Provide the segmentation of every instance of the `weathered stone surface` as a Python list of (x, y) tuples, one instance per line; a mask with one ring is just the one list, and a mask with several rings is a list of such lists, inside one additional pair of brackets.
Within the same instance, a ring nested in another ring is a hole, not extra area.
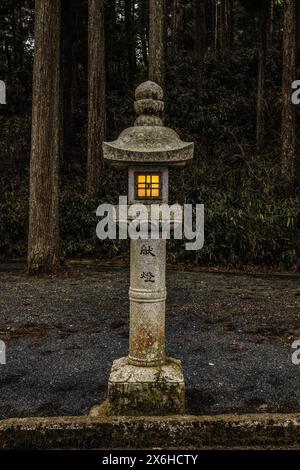
[(159, 85), (152, 81), (149, 80), (142, 83), (136, 88), (135, 95), (136, 100), (148, 99), (163, 100), (163, 96), (164, 96), (163, 90)]
[(150, 81), (143, 83), (137, 88), (135, 96), (137, 101), (133, 104), (136, 112), (139, 116), (136, 120), (134, 124), (136, 126), (163, 126), (162, 115), (164, 110), (163, 93), (162, 88), (155, 83)]
[(136, 126), (124, 130), (116, 141), (103, 143), (104, 158), (113, 165), (123, 163), (123, 167), (133, 164), (139, 163), (150, 164), (157, 163), (169, 166), (179, 163), (184, 164), (193, 158), (194, 144), (182, 142), (178, 135), (174, 130), (160, 126)]
[(139, 116), (135, 122), (135, 126), (127, 129), (122, 132), (117, 140), (110, 142), (104, 142), (103, 147), (104, 159), (114, 166), (123, 168), (136, 163), (160, 163), (169, 166), (179, 165), (184, 166), (187, 162), (193, 158), (194, 143), (186, 143), (182, 141), (174, 130), (164, 127), (161, 119), (161, 115), (164, 109), (163, 94), (161, 87), (151, 81), (147, 81), (139, 86), (136, 91), (136, 101), (134, 105), (136, 111)]
[(143, 115), (138, 116), (134, 123), (134, 126), (163, 126), (163, 122), (161, 118), (157, 116), (153, 115), (147, 115), (141, 114)]
[(114, 361), (109, 380), (108, 389), (109, 415), (151, 415), (182, 414), (185, 410), (185, 390), (183, 373), (180, 361), (172, 358), (167, 358), (164, 364), (154, 367), (144, 367), (132, 365), (127, 357)]
[(300, 445), (300, 414), (270, 414), (232, 415), (201, 416), (139, 417), (117, 417), (101, 416), (97, 418), (85, 417), (68, 417), (11, 419), (0, 421), (0, 449), (95, 449), (151, 449), (155, 448), (166, 449), (194, 449), (198, 450), (213, 449), (298, 449)]
[[(130, 328), (129, 361), (131, 364), (144, 366), (155, 366), (164, 364), (165, 360), (165, 316), (166, 282), (165, 276), (166, 264), (166, 240), (131, 240), (130, 259), (130, 287), (129, 291), (130, 307)], [(143, 254), (143, 249), (149, 249), (152, 255)], [(142, 274), (147, 275), (151, 274), (153, 278), (149, 279), (144, 278)]]
[(135, 110), (138, 115), (143, 114), (148, 115), (146, 114), (153, 115), (159, 115), (163, 113), (164, 109), (164, 102), (162, 101), (150, 99), (145, 99), (134, 102), (134, 106)]

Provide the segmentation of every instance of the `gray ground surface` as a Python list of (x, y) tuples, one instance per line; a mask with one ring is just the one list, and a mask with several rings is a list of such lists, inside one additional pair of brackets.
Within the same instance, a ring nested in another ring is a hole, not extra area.
[[(300, 337), (300, 291), (299, 278), (179, 272), (168, 273), (167, 342), (168, 353), (182, 359), (185, 371), (189, 412), (197, 414), (232, 412), (278, 411), (283, 412), (300, 411), (300, 367), (291, 363), (291, 343)], [(0, 338), (7, 343), (7, 365), (0, 365), (0, 418), (27, 416), (75, 415), (86, 414), (92, 406), (105, 399), (109, 371), (113, 360), (127, 354), (128, 336), (128, 271), (118, 268), (85, 269), (69, 276), (32, 278), (11, 267), (3, 266), (0, 275)]]

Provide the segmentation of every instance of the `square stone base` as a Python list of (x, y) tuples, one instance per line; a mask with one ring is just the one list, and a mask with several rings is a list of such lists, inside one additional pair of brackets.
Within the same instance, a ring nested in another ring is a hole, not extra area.
[(128, 358), (126, 357), (114, 361), (111, 372), (108, 385), (108, 397), (107, 410), (110, 415), (161, 415), (182, 414), (185, 410), (185, 389), (183, 372), (180, 361), (172, 358), (167, 358), (165, 365), (154, 367), (142, 367), (134, 366), (128, 363)]

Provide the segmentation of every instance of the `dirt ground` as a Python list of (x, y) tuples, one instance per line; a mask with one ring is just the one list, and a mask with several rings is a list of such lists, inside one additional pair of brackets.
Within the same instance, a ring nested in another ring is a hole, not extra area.
[[(298, 276), (280, 276), (171, 271), (168, 276), (167, 333), (167, 353), (182, 360), (185, 372), (189, 413), (210, 414), (229, 412), (300, 412), (300, 366), (293, 365), (291, 359), (291, 343), (300, 337), (300, 285)], [(30, 278), (22, 270), (22, 265), (0, 265), (0, 339), (6, 342), (8, 363), (0, 366), (0, 418), (34, 416), (77, 415), (87, 414), (90, 408), (105, 399), (108, 376), (113, 360), (127, 354), (128, 340), (128, 272), (125, 268), (85, 267), (67, 275), (48, 277)]]

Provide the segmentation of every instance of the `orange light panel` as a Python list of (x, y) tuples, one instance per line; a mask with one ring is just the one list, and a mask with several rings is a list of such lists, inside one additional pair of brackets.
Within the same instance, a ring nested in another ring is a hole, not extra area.
[(151, 199), (160, 198), (160, 174), (147, 174), (143, 175), (139, 174), (136, 177), (136, 193), (138, 198)]

